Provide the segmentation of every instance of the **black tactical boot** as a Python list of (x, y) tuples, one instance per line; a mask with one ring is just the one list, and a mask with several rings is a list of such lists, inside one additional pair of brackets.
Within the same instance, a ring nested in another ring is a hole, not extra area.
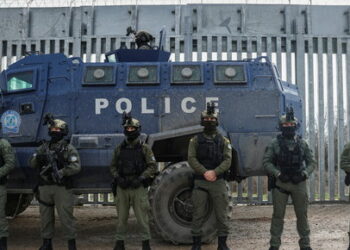
[(271, 246), (270, 246), (269, 250), (279, 250), (279, 247)]
[(72, 239), (68, 240), (68, 250), (76, 250), (77, 248), (76, 247), (76, 243), (75, 239)]
[(117, 240), (115, 245), (114, 250), (125, 250), (124, 241), (122, 240)]
[(219, 236), (218, 239), (218, 248), (216, 249), (221, 250), (230, 250), (226, 243), (227, 237), (228, 236)]
[(40, 246), (39, 250), (50, 250), (54, 249), (52, 247), (52, 240), (50, 239), (43, 239), (43, 243), (41, 247)]
[(0, 250), (7, 250), (7, 239), (8, 238), (4, 237), (0, 239)]
[(191, 250), (201, 250), (201, 236), (193, 236), (193, 244)]
[(310, 247), (301, 247), (300, 250), (312, 250), (312, 248)]
[(350, 232), (348, 232), (349, 238), (349, 245), (348, 250), (350, 250)]
[(149, 245), (149, 240), (144, 240), (146, 241), (142, 241), (142, 250), (151, 250), (150, 243)]

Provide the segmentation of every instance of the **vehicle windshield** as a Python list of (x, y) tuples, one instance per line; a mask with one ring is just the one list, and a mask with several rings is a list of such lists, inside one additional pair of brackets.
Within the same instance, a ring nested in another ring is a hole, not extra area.
[(29, 71), (30, 72), (25, 72), (17, 73), (8, 76), (7, 85), (7, 91), (14, 91), (26, 89), (31, 89), (33, 86), (33, 72)]

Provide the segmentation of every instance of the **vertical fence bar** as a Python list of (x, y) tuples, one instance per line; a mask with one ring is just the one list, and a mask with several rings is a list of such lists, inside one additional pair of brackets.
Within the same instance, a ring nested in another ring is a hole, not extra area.
[(180, 61), (180, 39), (179, 37), (175, 37), (175, 60), (176, 62)]
[(227, 59), (228, 61), (232, 60), (232, 36), (227, 36)]
[(2, 64), (3, 58), (3, 40), (0, 40), (0, 72), (4, 69), (4, 65)]
[(96, 53), (95, 51), (96, 55), (96, 62), (101, 62), (101, 37), (97, 37), (96, 40)]
[(337, 65), (337, 96), (338, 104), (337, 102), (338, 110), (338, 118), (337, 151), (337, 159), (338, 179), (337, 179), (339, 194), (339, 200), (345, 200), (344, 185), (344, 171), (340, 169), (340, 159), (344, 146), (344, 136), (345, 138), (344, 129), (344, 115), (343, 84), (343, 62), (342, 53), (343, 55), (342, 46), (342, 39), (337, 37), (337, 53), (336, 57)]
[(291, 75), (292, 75), (291, 71), (292, 67), (291, 58), (291, 46), (292, 38), (290, 37), (286, 37), (286, 66), (287, 78), (287, 82), (292, 82), (292, 80)]
[(202, 61), (202, 53), (203, 49), (202, 44), (202, 37), (201, 35), (197, 35), (197, 61), (200, 61), (198, 62)]
[(207, 59), (208, 61), (212, 60), (212, 49), (213, 47), (212, 42), (212, 38), (214, 37), (210, 36), (207, 36)]
[(272, 61), (272, 40), (271, 36), (267, 36), (266, 39), (266, 54), (271, 61)]
[(11, 64), (12, 60), (12, 44), (8, 39), (7, 46), (7, 67)]
[(92, 38), (90, 37), (86, 37), (86, 62), (91, 62), (92, 44)]
[(324, 155), (325, 151), (325, 147), (324, 142), (325, 144), (324, 133), (325, 124), (324, 115), (324, 93), (323, 70), (323, 48), (322, 37), (318, 37), (318, 94), (318, 108), (319, 112), (318, 119), (319, 117), (318, 124), (318, 160), (319, 172), (318, 170), (319, 178), (320, 201), (325, 201), (325, 181), (324, 177), (325, 163)]
[(222, 50), (223, 52), (222, 48), (223, 44), (222, 46), (222, 36), (217, 36), (217, 60), (221, 61), (222, 59)]
[(279, 72), (282, 72), (282, 55), (281, 42), (281, 38), (279, 35), (276, 39), (276, 62), (277, 68)]
[(242, 60), (242, 39), (241, 37), (237, 37), (237, 60)]
[[(309, 137), (308, 135), (310, 150), (311, 148), (314, 153), (315, 151), (315, 120), (314, 93), (314, 66), (313, 55), (314, 51), (313, 42), (313, 38), (309, 38), (308, 41), (308, 63), (307, 67), (308, 73), (308, 83), (305, 84), (306, 87), (308, 87), (308, 96), (305, 98), (309, 100), (308, 111), (308, 122), (307, 126), (309, 131)], [(309, 179), (310, 187), (310, 199), (311, 201), (315, 201), (315, 181), (314, 174), (312, 174)]]
[(333, 53), (332, 42), (332, 38), (328, 37), (327, 40), (327, 74), (328, 78), (327, 83), (327, 87), (328, 96), (327, 94), (328, 106), (328, 112), (327, 116), (328, 120), (328, 182), (329, 188), (330, 200), (334, 200), (335, 191), (334, 189), (335, 185), (334, 180), (334, 171), (335, 167), (334, 160), (334, 151), (335, 153), (334, 146), (334, 112), (333, 79), (333, 62), (332, 57)]

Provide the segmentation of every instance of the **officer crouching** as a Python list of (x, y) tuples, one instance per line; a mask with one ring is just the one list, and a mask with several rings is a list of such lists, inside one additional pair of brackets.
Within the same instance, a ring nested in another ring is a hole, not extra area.
[(80, 161), (78, 153), (76, 149), (63, 138), (68, 134), (68, 124), (62, 120), (54, 119), (51, 114), (45, 115), (45, 122), (48, 126), (48, 132), (51, 139), (49, 142), (43, 142), (31, 159), (31, 167), (39, 169), (39, 186), (35, 191), (37, 200), (39, 201), (39, 205), (41, 220), (41, 235), (43, 243), (39, 250), (52, 250), (52, 239), (54, 235), (55, 213), (55, 206), (62, 226), (65, 239), (68, 239), (68, 250), (76, 250), (76, 230), (75, 219), (73, 215), (74, 197), (72, 189), (72, 176), (78, 173), (81, 169)]
[(110, 168), (112, 175), (115, 179), (114, 193), (118, 216), (115, 239), (116, 239), (114, 250), (125, 250), (124, 242), (126, 237), (128, 216), (130, 207), (133, 207), (134, 212), (141, 231), (142, 250), (151, 250), (149, 240), (151, 239), (148, 214), (150, 209), (150, 205), (148, 199), (148, 187), (157, 170), (155, 159), (152, 151), (149, 146), (143, 143), (139, 138), (141, 129), (140, 122), (129, 115), (124, 114), (123, 125), (124, 129), (124, 133), (126, 137), (122, 143), (116, 147), (114, 151)]
[(192, 194), (193, 209), (192, 228), (193, 243), (192, 250), (201, 250), (202, 227), (205, 221), (207, 203), (210, 198), (212, 199), (217, 222), (216, 225), (218, 236), (218, 250), (229, 250), (226, 242), (229, 232), (229, 228), (227, 216), (229, 201), (225, 180), (223, 178), (224, 173), (230, 168), (232, 156), (232, 149), (229, 140), (217, 132), (218, 120), (218, 115), (215, 111), (214, 103), (208, 104), (206, 111), (202, 112), (201, 117), (201, 125), (204, 126), (204, 132), (194, 137), (190, 140), (188, 152), (188, 160), (190, 167), (195, 171), (194, 180), (194, 186)]
[(269, 188), (272, 192), (273, 204), (273, 212), (270, 231), (271, 235), (270, 244), (270, 250), (278, 250), (281, 244), (281, 237), (283, 229), (285, 211), (289, 196), (291, 196), (297, 220), (297, 230), (300, 237), (299, 244), (301, 250), (311, 250), (310, 243), (310, 230), (307, 217), (308, 201), (307, 184), (306, 180), (311, 174), (315, 167), (315, 162), (312, 155), (312, 152), (305, 141), (295, 134), (298, 127), (297, 119), (294, 117), (293, 108), (287, 109), (287, 113), (280, 118), (279, 125), (282, 134), (278, 135), (270, 144), (266, 149), (263, 159), (263, 164), (265, 169), (269, 176), (270, 180), (273, 180)]

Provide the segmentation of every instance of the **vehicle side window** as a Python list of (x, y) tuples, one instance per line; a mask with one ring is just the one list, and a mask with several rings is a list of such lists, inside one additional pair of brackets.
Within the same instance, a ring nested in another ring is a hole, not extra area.
[(33, 71), (29, 71), (25, 72), (22, 72), (8, 75), (7, 80), (7, 84), (6, 88), (8, 92), (15, 91), (30, 89), (34, 88), (33, 87)]
[(226, 65), (216, 65), (215, 70), (215, 79), (214, 77), (215, 84), (225, 84), (223, 85), (230, 84), (246, 84), (247, 80), (246, 79), (246, 73), (243, 65), (230, 65), (224, 64)]

